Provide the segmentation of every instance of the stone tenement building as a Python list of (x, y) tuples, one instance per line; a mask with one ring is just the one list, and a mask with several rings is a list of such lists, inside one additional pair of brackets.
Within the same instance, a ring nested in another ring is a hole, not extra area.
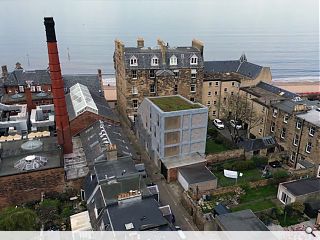
[(120, 112), (123, 116), (128, 116), (132, 121), (136, 115), (138, 107), (145, 97), (162, 96), (179, 94), (192, 101), (201, 102), (202, 98), (203, 68), (203, 44), (197, 40), (192, 40), (192, 46), (188, 47), (170, 47), (161, 40), (158, 40), (158, 48), (148, 48), (144, 47), (144, 39), (137, 39), (137, 47), (127, 47), (119, 40), (115, 40), (114, 66), (116, 74), (117, 96), (118, 107)]
[(268, 116), (268, 121), (271, 123), (267, 133), (275, 138), (282, 149), (288, 151), (288, 164), (295, 168), (319, 168), (320, 160), (320, 101), (315, 101), (303, 100), (298, 97), (292, 99), (273, 102), (272, 101)]
[(243, 53), (239, 60), (217, 61), (204, 61), (204, 75), (202, 95), (202, 104), (209, 107), (209, 118), (223, 118), (224, 113), (220, 110), (223, 108), (228, 108), (228, 97), (231, 95), (238, 94), (240, 86), (241, 87), (253, 86), (262, 81), (271, 83), (272, 79), (271, 72), (269, 67), (264, 67), (248, 62), (246, 57)]

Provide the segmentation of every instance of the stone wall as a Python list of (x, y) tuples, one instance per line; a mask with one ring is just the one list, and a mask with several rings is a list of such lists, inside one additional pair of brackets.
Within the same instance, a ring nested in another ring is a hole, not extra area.
[(227, 160), (234, 159), (244, 159), (245, 155), (244, 149), (233, 149), (235, 150), (230, 150), (218, 153), (209, 154), (206, 156), (207, 164), (209, 165), (215, 163), (223, 162)]
[(7, 176), (0, 177), (0, 209), (9, 206), (42, 199), (41, 198), (41, 193), (52, 192), (63, 192), (69, 188), (80, 190), (82, 185), (83, 179), (79, 179), (72, 181), (65, 182), (65, 176), (64, 169), (59, 167), (59, 168), (46, 169), (38, 171), (29, 172)]

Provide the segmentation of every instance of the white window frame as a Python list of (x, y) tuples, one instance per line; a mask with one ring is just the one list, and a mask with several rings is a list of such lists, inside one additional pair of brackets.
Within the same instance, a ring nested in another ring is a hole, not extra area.
[(198, 65), (198, 57), (194, 54), (190, 59), (190, 65)]
[[(192, 84), (190, 85), (190, 92), (195, 93), (196, 92), (196, 84)], [(193, 88), (194, 88), (194, 89)], [(192, 89), (193, 89), (193, 90)]]
[(31, 86), (30, 88), (31, 92), (36, 92), (36, 87), (35, 86)]
[(290, 160), (293, 164), (295, 161), (297, 152), (296, 154), (296, 152), (292, 152), (290, 156)]
[(271, 122), (270, 130), (273, 134), (275, 130), (275, 122)]
[[(150, 69), (149, 72), (149, 78), (151, 78), (151, 79), (155, 78), (155, 70), (154, 69)], [(153, 74), (151, 77), (151, 73), (153, 73)]]
[(173, 71), (176, 79), (177, 78), (179, 77), (179, 70), (175, 70)]
[[(133, 99), (132, 101), (132, 105), (134, 109), (137, 109), (138, 107), (138, 100), (137, 99)], [(136, 105), (135, 107), (135, 103), (136, 101)]]
[(36, 88), (37, 92), (41, 92), (42, 91), (42, 87), (40, 85), (36, 86)]
[[(151, 84), (149, 88), (150, 92), (151, 93), (155, 93), (156, 92), (156, 88), (155, 84)], [(151, 91), (152, 85), (153, 87), (153, 91)]]
[(229, 90), (226, 88), (224, 88), (224, 92), (227, 92)]
[(208, 91), (208, 96), (211, 96), (211, 91)]
[(293, 144), (294, 146), (298, 146), (299, 140), (299, 135), (297, 134), (295, 134), (293, 140)]
[[(137, 79), (138, 76), (137, 71), (138, 70), (131, 70), (132, 78), (133, 79)], [(135, 73), (135, 74), (134, 75), (134, 73)]]
[(262, 133), (262, 129), (260, 127), (259, 132), (260, 136)]
[(215, 110), (211, 113), (215, 116), (216, 115), (216, 111)]
[(209, 101), (211, 100), (207, 101), (207, 106), (210, 106), (211, 105), (211, 101)]
[(19, 86), (19, 92), (24, 92), (24, 86)]
[(137, 95), (138, 94), (138, 90), (136, 86), (132, 86), (132, 93), (133, 95)]
[(197, 70), (195, 69), (191, 69), (191, 78), (194, 79), (196, 78), (197, 74)]
[(311, 142), (307, 142), (305, 150), (306, 153), (311, 153), (312, 145), (312, 143)]
[(136, 57), (134, 56), (133, 55), (130, 59), (130, 66), (138, 66), (138, 62)]
[(178, 86), (179, 85), (175, 84), (174, 89), (174, 93), (177, 94), (178, 92)]
[(316, 129), (315, 127), (310, 126), (309, 131), (309, 136), (312, 136), (313, 137), (315, 133)]
[(170, 58), (170, 65), (172, 66), (176, 66), (177, 64), (177, 57), (174, 55), (173, 54)]
[(273, 115), (273, 117), (277, 117), (278, 111), (278, 110), (274, 108), (273, 111), (272, 117)]
[(215, 86), (219, 86), (219, 81), (216, 81), (215, 84)]
[(216, 105), (217, 103), (217, 101), (214, 101), (213, 104)]
[(299, 129), (301, 129), (302, 125), (302, 122), (299, 120), (297, 120), (296, 124), (296, 128)]
[(151, 66), (159, 66), (159, 58), (157, 56), (153, 56), (151, 60)]
[(280, 135), (281, 139), (285, 139), (286, 135), (286, 130), (287, 132), (286, 128), (282, 128), (281, 133)]
[(210, 88), (212, 86), (212, 82), (210, 82), (208, 84)]
[(285, 114), (283, 120), (284, 123), (288, 123), (289, 115), (287, 114)]

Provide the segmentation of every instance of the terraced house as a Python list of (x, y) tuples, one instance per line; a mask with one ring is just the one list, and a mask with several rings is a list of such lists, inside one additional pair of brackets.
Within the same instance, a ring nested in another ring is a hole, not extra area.
[(127, 47), (119, 40), (115, 40), (114, 66), (116, 74), (117, 96), (118, 107), (122, 116), (128, 116), (130, 120), (134, 120), (139, 106), (145, 97), (173, 95), (179, 94), (192, 101), (201, 102), (202, 98), (203, 68), (203, 44), (197, 40), (192, 40), (192, 46), (188, 47), (171, 47), (161, 40), (158, 40), (158, 48), (146, 48), (144, 45), (144, 39), (137, 39), (137, 47)]
[(204, 75), (202, 97), (202, 103), (209, 107), (209, 118), (224, 118), (225, 112), (221, 110), (228, 107), (228, 99), (233, 95), (238, 94), (240, 87), (244, 87), (253, 86), (262, 81), (269, 83), (271, 83), (272, 79), (270, 68), (261, 66), (247, 61), (245, 54), (243, 54), (239, 60), (215, 61), (204, 61)]

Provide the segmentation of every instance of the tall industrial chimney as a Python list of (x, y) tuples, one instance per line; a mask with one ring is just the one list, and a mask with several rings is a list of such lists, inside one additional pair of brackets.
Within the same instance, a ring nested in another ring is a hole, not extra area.
[(68, 115), (65, 98), (64, 91), (64, 83), (62, 78), (60, 65), (57, 44), (54, 25), (55, 25), (54, 21), (52, 17), (44, 17), (44, 23), (46, 31), (47, 44), (49, 61), (49, 65), (52, 88), (53, 100), (54, 104), (55, 114), (56, 127), (58, 139), (58, 143), (63, 146), (64, 154), (72, 153), (73, 151), (72, 139), (71, 135)]

